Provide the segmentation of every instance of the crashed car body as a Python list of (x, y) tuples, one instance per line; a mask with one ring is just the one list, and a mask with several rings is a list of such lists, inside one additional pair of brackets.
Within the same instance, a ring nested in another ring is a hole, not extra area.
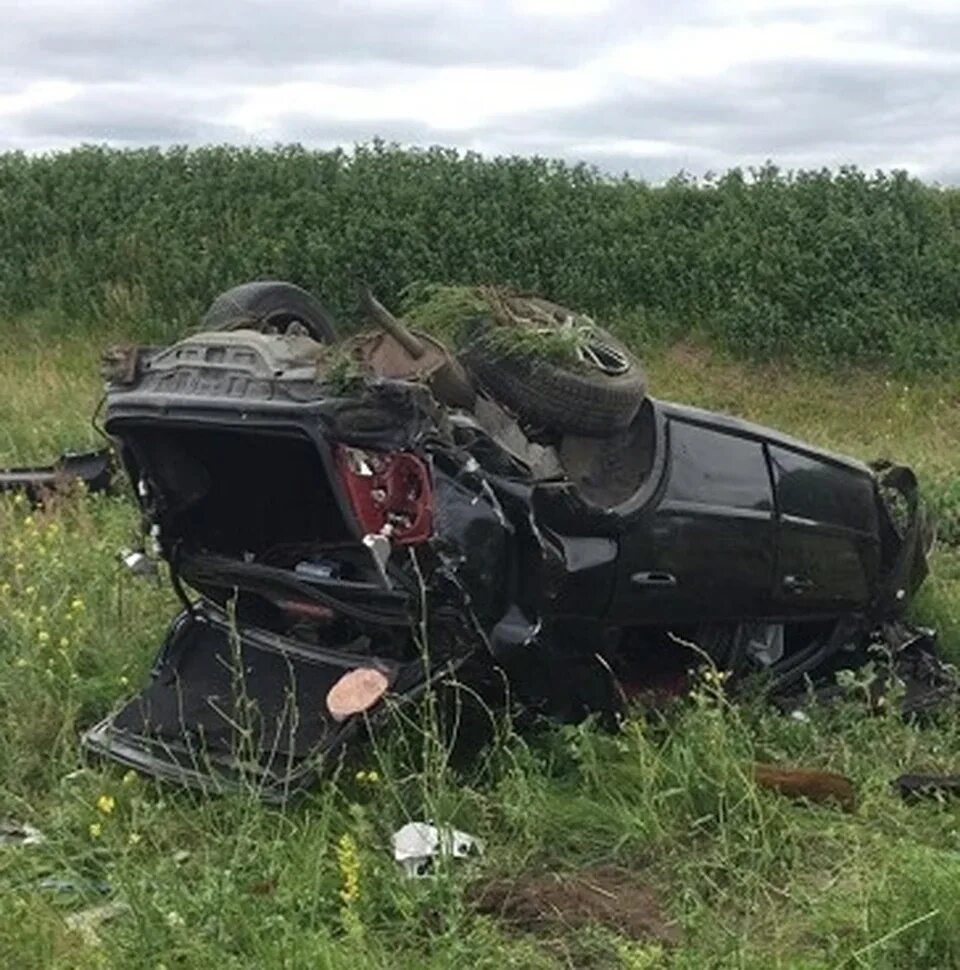
[[(679, 645), (691, 644), (737, 676), (758, 670), (781, 685), (795, 683), (871, 630), (898, 620), (925, 571), (922, 518), (911, 473), (894, 468), (891, 476), (904, 507), (899, 518), (885, 499), (878, 471), (745, 421), (646, 397), (630, 427), (604, 438), (562, 437), (546, 445), (534, 441), (496, 402), (479, 395), (474, 409), (442, 407), (422, 380), (370, 377), (333, 381), (323, 347), (306, 335), (242, 331), (198, 334), (164, 350), (134, 349), (108, 385), (106, 422), (183, 602), (145, 692), (86, 734), (87, 748), (154, 773), (209, 787), (251, 775), (266, 797), (282, 798), (315, 779), (317, 764), (427, 686), (460, 678), (490, 698), (489, 684), (506, 684), (513, 699), (564, 718), (618, 710), (625, 696), (648, 687), (671, 688), (695, 659)], [(386, 689), (345, 712), (332, 710), (326, 698), (345, 674), (358, 669), (382, 673)]]

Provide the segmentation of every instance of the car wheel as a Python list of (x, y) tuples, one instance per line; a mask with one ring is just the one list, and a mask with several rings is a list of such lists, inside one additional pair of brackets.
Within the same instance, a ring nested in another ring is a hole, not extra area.
[[(624, 429), (633, 421), (646, 395), (646, 382), (640, 364), (623, 344), (606, 331), (591, 323), (576, 340), (577, 360), (567, 363), (530, 353), (506, 352), (488, 338), (497, 326), (491, 321), (478, 323), (476, 334), (461, 354), (462, 361), (480, 385), (492, 396), (528, 424), (562, 433), (590, 436), (605, 436)], [(537, 301), (538, 305), (554, 307), (545, 301)]]
[(291, 283), (279, 281), (256, 281), (238, 285), (220, 294), (210, 306), (201, 321), (202, 330), (224, 331), (240, 329), (254, 329), (264, 332), (283, 332), (290, 323), (298, 323), (305, 327), (312, 338), (322, 343), (334, 343), (338, 337), (332, 315), (311, 293)]

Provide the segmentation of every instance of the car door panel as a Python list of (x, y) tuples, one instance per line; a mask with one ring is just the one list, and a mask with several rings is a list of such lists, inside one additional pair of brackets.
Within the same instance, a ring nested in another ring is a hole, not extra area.
[(651, 624), (696, 622), (762, 615), (771, 608), (771, 591), (774, 569), (774, 507), (768, 467), (760, 440), (700, 423), (672, 418), (667, 423), (668, 457), (663, 486), (656, 497), (621, 539), (621, 567), (615, 606), (622, 622)]
[(774, 595), (782, 611), (788, 615), (839, 613), (866, 607), (875, 585), (879, 562), (877, 508), (873, 493), (874, 483), (867, 473), (792, 449), (771, 445), (769, 450), (779, 512), (777, 576)]

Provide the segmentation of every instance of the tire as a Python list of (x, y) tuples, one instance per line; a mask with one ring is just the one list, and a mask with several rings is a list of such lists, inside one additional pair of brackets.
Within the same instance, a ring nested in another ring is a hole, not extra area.
[(297, 322), (304, 326), (312, 338), (322, 343), (334, 343), (337, 339), (336, 327), (332, 315), (311, 293), (291, 283), (279, 281), (257, 281), (238, 285), (220, 294), (210, 306), (201, 321), (201, 328), (208, 331), (224, 331), (248, 328), (263, 331), (283, 331), (289, 323)]
[(481, 340), (474, 340), (461, 356), (462, 361), (481, 387), (528, 425), (568, 434), (602, 437), (621, 431), (631, 424), (646, 396), (646, 381), (639, 364), (626, 347), (605, 331), (594, 327), (595, 339), (599, 345), (616, 354), (626, 365), (622, 372), (611, 374), (595, 368), (584, 371), (565, 368), (547, 360), (508, 356), (493, 350)]

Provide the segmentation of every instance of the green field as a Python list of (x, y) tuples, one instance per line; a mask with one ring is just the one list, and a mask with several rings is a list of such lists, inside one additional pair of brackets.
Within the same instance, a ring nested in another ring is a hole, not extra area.
[[(889, 781), (904, 770), (960, 771), (960, 729), (954, 717), (920, 728), (889, 715), (867, 715), (855, 698), (802, 724), (757, 705), (731, 706), (707, 679), (667, 715), (636, 717), (615, 737), (586, 726), (518, 738), (509, 733), (468, 773), (444, 770), (431, 733), (405, 732), (406, 746), (385, 741), (303, 802), (282, 810), (264, 808), (247, 794), (212, 800), (126, 776), (120, 768), (82, 766), (77, 734), (144, 679), (176, 600), (165, 585), (130, 578), (118, 570), (116, 550), (134, 541), (137, 517), (131, 500), (74, 495), (33, 512), (9, 496), (0, 505), (0, 814), (31, 822), (47, 836), (39, 846), (0, 846), (0, 966), (14, 968), (446, 968), (463, 964), (475, 968), (942, 968), (960, 966), (960, 813), (950, 804), (903, 805), (890, 791)], [(865, 459), (886, 455), (913, 463), (949, 520), (960, 469), (960, 396), (950, 375), (915, 381), (861, 368), (820, 372), (795, 366), (738, 362), (697, 342), (651, 349), (648, 364), (653, 394), (740, 414)], [(100, 347), (120, 332), (45, 337), (58, 324), (43, 319), (0, 326), (0, 464), (46, 460), (61, 448), (96, 443), (89, 417), (100, 391), (96, 362)], [(475, 911), (476, 884), (519, 873), (592, 871), (613, 864), (655, 895), (674, 930), (640, 940), (604, 925), (518, 925)], [(484, 838), (484, 856), (442, 868), (433, 879), (407, 881), (389, 855), (389, 833), (406, 819), (441, 819)], [(839, 770), (854, 779), (861, 802), (856, 814), (790, 802), (751, 784), (747, 768), (757, 760)], [(940, 628), (947, 654), (960, 660), (960, 550), (942, 541), (915, 614)], [(96, 947), (67, 928), (65, 917), (109, 899), (130, 907), (101, 928)], [(43, 887), (49, 877), (74, 884), (68, 892)]]
[(852, 168), (785, 173), (770, 165), (752, 173), (736, 170), (699, 180), (682, 175), (658, 187), (544, 159), (486, 158), (439, 148), (409, 151), (375, 142), (350, 152), (228, 148), (119, 151), (92, 147), (43, 157), (0, 152), (0, 317), (11, 319), (43, 311), (43, 326), (67, 333), (99, 331), (107, 320), (123, 320), (158, 337), (180, 331), (217, 292), (244, 280), (275, 277), (307, 285), (347, 318), (355, 313), (358, 276), (366, 279), (391, 306), (417, 281), (512, 284), (542, 292), (605, 320), (617, 320), (630, 337), (702, 335), (738, 354), (758, 358), (789, 357), (826, 363), (872, 361), (915, 372), (960, 366), (960, 190), (927, 185), (900, 172), (867, 174)]

